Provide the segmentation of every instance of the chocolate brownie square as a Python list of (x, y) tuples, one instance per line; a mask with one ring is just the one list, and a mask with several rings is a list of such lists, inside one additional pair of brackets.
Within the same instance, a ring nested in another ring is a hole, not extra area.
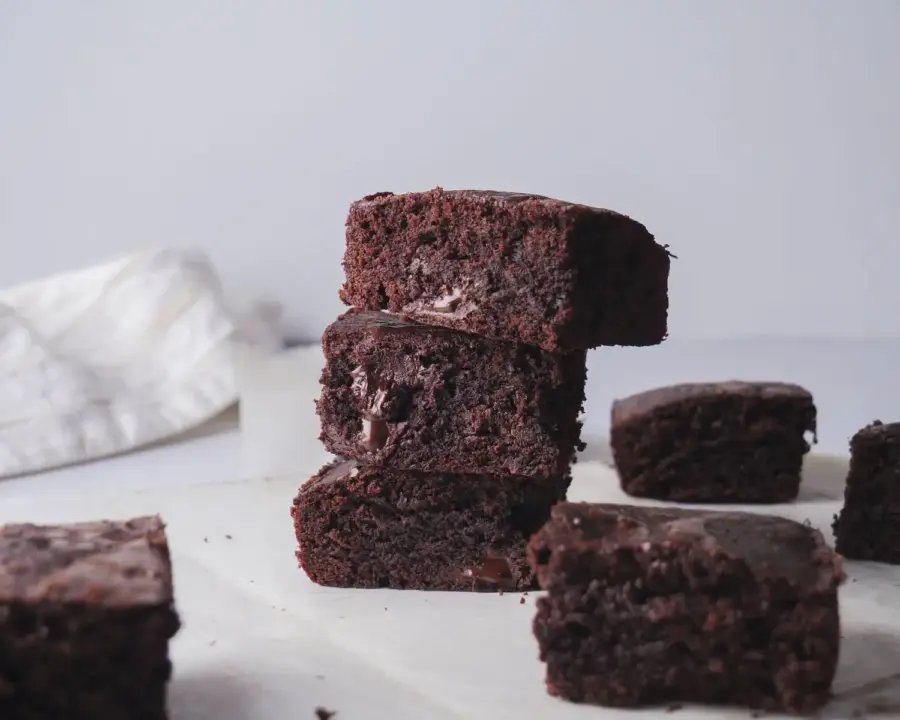
[(123, 522), (107, 521), (55, 526), (9, 525), (0, 528), (0, 718), (13, 720), (166, 720), (166, 688), (171, 671), (167, 645), (180, 627), (174, 605), (171, 565), (163, 523), (158, 517), (142, 517)]
[(548, 519), (551, 506), (565, 497), (570, 478), (543, 479), (413, 472), (363, 466), (354, 461), (337, 461), (327, 466), (301, 487), (291, 510), (299, 546), (298, 561), (313, 582), (333, 587), (487, 591), (532, 589), (535, 575), (525, 559), (525, 545), (529, 537)]
[(851, 456), (844, 497), (844, 506), (834, 521), (833, 528), (838, 552), (850, 559), (876, 561), (900, 565), (900, 423), (884, 423), (876, 421), (856, 433), (850, 441)]
[(581, 447), (579, 414), (583, 403), (586, 372), (585, 351), (554, 355), (532, 347), (419, 324), (380, 312), (349, 311), (326, 330), (323, 339), (326, 364), (321, 377), (322, 393), (317, 405), (322, 427), (321, 439), (331, 453), (372, 465), (424, 471), (548, 477), (567, 474), (575, 449)]
[(622, 489), (631, 496), (673, 501), (713, 503), (777, 503), (795, 500), (799, 490), (803, 458), (810, 448), (806, 433), (815, 438), (816, 410), (811, 393), (801, 387), (783, 382), (733, 382), (684, 384), (647, 391), (615, 402), (612, 407), (611, 428), (611, 447)]
[(550, 351), (580, 350), (609, 345), (642, 346), (660, 344), (667, 334), (669, 254), (640, 223), (618, 213), (529, 194), (469, 190), (447, 191), (440, 189), (407, 194), (377, 193), (352, 204), (347, 221), (347, 241), (344, 263), (347, 278), (340, 297), (350, 306), (405, 314), (423, 323), (446, 326), (461, 331), (535, 345)]
[(623, 707), (678, 703), (699, 703), (746, 706), (763, 710), (810, 713), (827, 703), (837, 664), (840, 639), (837, 589), (844, 578), (840, 560), (816, 530), (790, 520), (747, 513), (564, 503), (556, 505), (547, 524), (530, 541), (527, 554), (547, 595), (539, 600), (533, 626), (545, 664), (548, 693), (573, 701)]

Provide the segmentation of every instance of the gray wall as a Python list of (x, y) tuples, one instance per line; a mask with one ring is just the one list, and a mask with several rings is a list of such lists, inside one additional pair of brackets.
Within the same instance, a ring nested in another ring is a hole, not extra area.
[(673, 273), (671, 335), (684, 338), (766, 334), (898, 335), (900, 244), (900, 2), (893, 0), (457, 0), (442, 3), (417, 0), (152, 0), (0, 0), (0, 286), (86, 264), (151, 244), (199, 245), (210, 252), (230, 286), (245, 294), (281, 300), (298, 325), (314, 336), (337, 312), (344, 213), (350, 200), (373, 191), (465, 186), (525, 190), (616, 208), (640, 219), (680, 256)]

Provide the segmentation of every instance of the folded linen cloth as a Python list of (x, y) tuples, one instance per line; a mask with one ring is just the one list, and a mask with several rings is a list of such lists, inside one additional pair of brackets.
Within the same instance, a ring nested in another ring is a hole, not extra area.
[(189, 251), (167, 249), (137, 254), (121, 260), (0, 291), (0, 477), (23, 474), (121, 453), (177, 436), (200, 425), (234, 404), (237, 398), (235, 357), (246, 344), (275, 351), (283, 342), (273, 322), (261, 312), (240, 317), (227, 306), (216, 273), (205, 255)]

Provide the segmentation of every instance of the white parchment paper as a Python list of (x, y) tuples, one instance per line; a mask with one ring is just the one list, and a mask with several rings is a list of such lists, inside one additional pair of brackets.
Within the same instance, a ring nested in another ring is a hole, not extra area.
[[(176, 670), (170, 690), (172, 719), (249, 720), (312, 718), (316, 706), (339, 711), (336, 720), (479, 718), (544, 719), (671, 718), (665, 710), (624, 711), (572, 705), (546, 695), (531, 624), (537, 593), (496, 595), (327, 589), (312, 585), (296, 566), (289, 508), (299, 477), (234, 482), (136, 494), (12, 501), (0, 507), (0, 521), (23, 520), (52, 522), (159, 512), (167, 519), (174, 557), (178, 603), (186, 624), (172, 646)], [(822, 715), (827, 718), (900, 716), (900, 571), (892, 567), (848, 562), (850, 578), (841, 593), (843, 644), (834, 702)], [(579, 499), (622, 501), (613, 474), (598, 461), (580, 464), (572, 496)], [(775, 511), (824, 527), (838, 503), (819, 496), (828, 486), (812, 486), (804, 503)], [(674, 718), (749, 718), (748, 710), (684, 707)], [(819, 459), (817, 463), (836, 476), (842, 462)]]
[[(624, 711), (573, 705), (547, 696), (531, 625), (537, 593), (496, 595), (328, 589), (313, 585), (297, 567), (289, 507), (299, 484), (329, 458), (317, 441), (318, 425), (313, 408), (321, 350), (314, 348), (296, 355), (296, 372), (282, 388), (307, 412), (284, 412), (280, 429), (296, 440), (285, 461), (289, 475), (144, 493), (13, 501), (0, 505), (0, 520), (61, 521), (160, 512), (167, 521), (174, 555), (178, 601), (186, 622), (173, 647), (176, 668), (171, 690), (172, 719), (258, 720), (312, 717), (317, 705), (339, 712), (335, 720), (479, 718), (517, 720), (750, 718), (746, 709), (684, 707), (674, 714), (662, 709)], [(900, 568), (848, 561), (849, 579), (841, 591), (843, 645), (833, 704), (822, 714), (824, 718), (900, 717)], [(746, 509), (807, 520), (830, 536), (829, 524), (839, 505), (847, 462), (842, 457), (812, 456), (807, 463), (801, 501), (792, 505)], [(604, 447), (589, 447), (576, 467), (572, 499), (628, 503), (604, 459)], [(253, 413), (277, 425), (276, 402), (271, 413)], [(254, 379), (242, 386), (242, 393), (257, 392)], [(269, 443), (269, 453), (281, 443)]]

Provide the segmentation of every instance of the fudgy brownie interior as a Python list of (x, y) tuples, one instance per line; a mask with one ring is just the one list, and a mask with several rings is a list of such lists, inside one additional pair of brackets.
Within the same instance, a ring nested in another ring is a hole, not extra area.
[(576, 449), (581, 448), (579, 417), (584, 397), (587, 358), (583, 351), (555, 355), (531, 346), (504, 342), (411, 322), (380, 312), (350, 311), (326, 329), (323, 340), (326, 362), (321, 378), (322, 393), (317, 405), (322, 427), (322, 441), (331, 453), (373, 465), (424, 471), (548, 477), (566, 474)]

